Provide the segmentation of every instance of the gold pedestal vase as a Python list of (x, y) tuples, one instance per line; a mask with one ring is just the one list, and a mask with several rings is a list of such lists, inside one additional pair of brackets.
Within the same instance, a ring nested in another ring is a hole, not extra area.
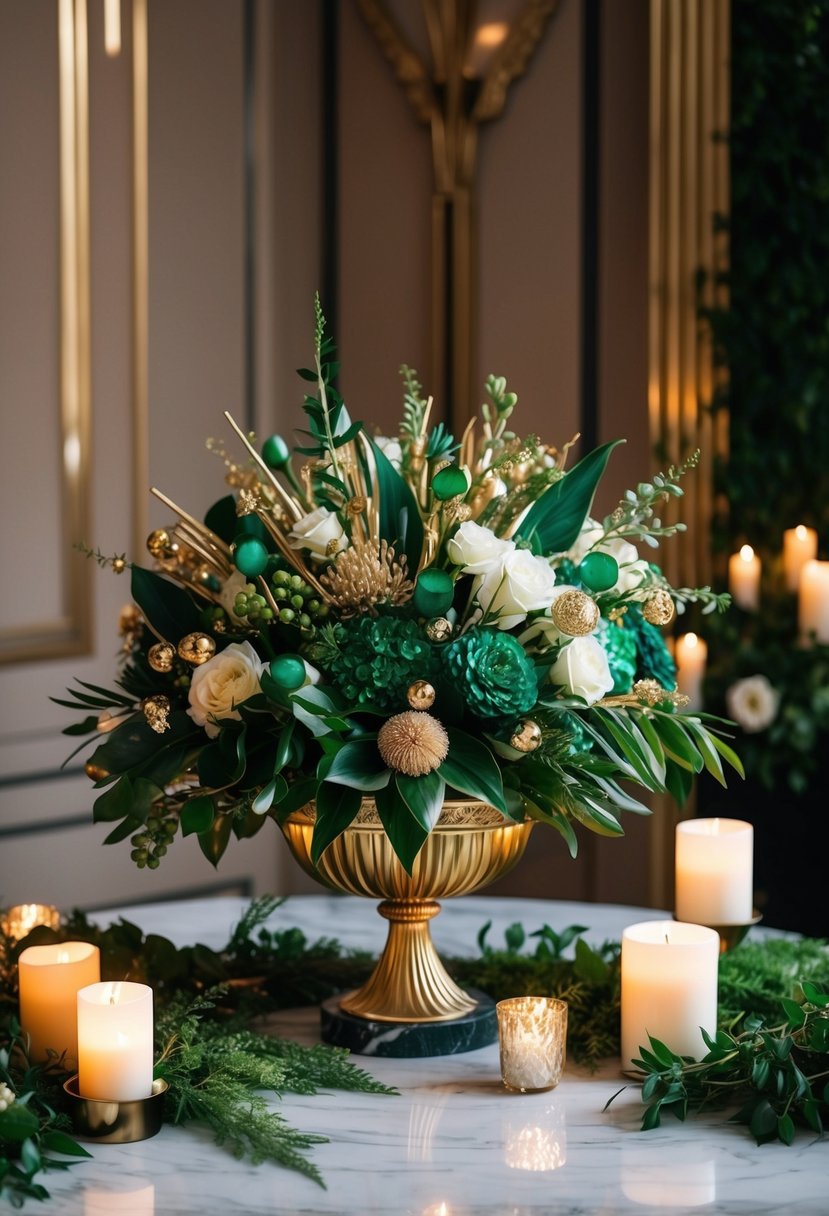
[[(514, 823), (488, 804), (470, 800), (446, 801), (437, 824), (426, 839), (409, 876), (396, 857), (371, 798), (365, 798), (356, 819), (326, 850), (315, 867), (310, 858), (315, 816), (313, 804), (291, 814), (282, 827), (293, 855), (305, 871), (322, 884), (342, 892), (381, 900), (377, 911), (389, 922), (387, 942), (374, 972), (363, 986), (336, 999), (341, 1014), (372, 1023), (417, 1026), (455, 1022), (474, 1015), (482, 1001), (457, 985), (448, 974), (432, 942), (429, 923), (440, 910), (439, 899), (473, 893), (507, 872), (523, 856), (533, 822)], [(376, 1054), (441, 1054), (440, 1050), (384, 1051)], [(450, 1047), (454, 1052), (483, 1044), (470, 1041), (468, 1047)], [(387, 1042), (397, 1042), (399, 1036), (387, 1036)], [(361, 1050), (350, 1041), (351, 1050)]]

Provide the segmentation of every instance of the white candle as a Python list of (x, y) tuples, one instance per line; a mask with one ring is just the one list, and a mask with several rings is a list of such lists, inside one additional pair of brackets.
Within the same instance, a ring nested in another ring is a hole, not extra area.
[(675, 874), (676, 881), (675, 912), (677, 920), (712, 926), (745, 925), (750, 923), (753, 913), (753, 826), (748, 822), (729, 819), (712, 818), (688, 820), (679, 823), (676, 829)]
[(692, 710), (700, 710), (703, 704), (702, 687), (707, 657), (707, 643), (695, 633), (690, 632), (677, 637), (675, 649), (677, 691), (689, 698), (687, 709)]
[(79, 1074), (78, 1088), (82, 1097), (106, 1101), (126, 1101), (151, 1097), (153, 1066), (153, 990), (146, 985), (129, 982), (95, 983), (77, 993)]
[(700, 1028), (713, 1036), (717, 1027), (717, 981), (720, 946), (719, 935), (709, 927), (671, 921), (651, 921), (631, 925), (623, 931), (621, 958), (621, 1028), (623, 1069), (629, 1068), (632, 1060), (639, 1057), (640, 1047), (649, 1048), (649, 1035), (664, 1042), (673, 1052), (699, 1059), (707, 1052)]
[(30, 1058), (32, 1062), (46, 1062), (50, 1050), (60, 1055), (66, 1053), (64, 1064), (71, 1071), (77, 1064), (77, 992), (100, 979), (100, 953), (98, 947), (86, 942), (68, 942), (50, 945), (32, 946), (22, 951), (18, 961), (20, 1014), (21, 1027), (30, 1039)]
[(799, 590), (799, 626), (801, 637), (807, 641), (813, 633), (818, 643), (829, 644), (829, 561), (808, 560), (802, 567)]
[(815, 559), (817, 555), (817, 534), (814, 529), (799, 524), (797, 527), (785, 530), (784, 535), (783, 563), (786, 586), (789, 591), (798, 591), (801, 572), (802, 568), (807, 561)]
[(747, 611), (756, 611), (759, 603), (761, 563), (750, 545), (743, 545), (738, 553), (732, 555), (729, 559), (728, 573), (729, 589), (735, 604)]

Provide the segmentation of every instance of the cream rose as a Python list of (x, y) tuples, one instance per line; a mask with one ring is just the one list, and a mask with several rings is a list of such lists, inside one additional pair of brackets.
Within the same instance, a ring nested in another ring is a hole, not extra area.
[(482, 576), (476, 590), (478, 602), (485, 613), (498, 615), (497, 626), (504, 631), (520, 624), (529, 612), (549, 608), (555, 587), (555, 573), (544, 558), (534, 555), (529, 550), (515, 549), (504, 555), (500, 563)]
[(592, 704), (611, 691), (614, 683), (606, 654), (600, 643), (592, 636), (576, 637), (562, 650), (549, 672), (550, 681), (565, 688), (567, 692), (583, 698), (588, 704)]
[(504, 556), (515, 549), (515, 542), (498, 537), (489, 529), (472, 521), (468, 521), (461, 524), (447, 546), (447, 553), (451, 561), (462, 568), (463, 574), (484, 575), (500, 564)]
[(726, 692), (726, 703), (729, 714), (746, 733), (755, 733), (765, 729), (775, 720), (780, 700), (775, 689), (765, 676), (758, 674), (735, 682)]
[(336, 514), (324, 507), (320, 507), (296, 521), (288, 537), (291, 547), (295, 549), (306, 549), (317, 557), (331, 557), (348, 546), (348, 542), (341, 524)]
[(186, 711), (197, 724), (204, 727), (209, 737), (214, 738), (220, 732), (216, 720), (241, 717), (236, 707), (260, 691), (259, 678), (265, 666), (250, 643), (246, 642), (231, 644), (194, 670), (188, 695), (191, 707)]

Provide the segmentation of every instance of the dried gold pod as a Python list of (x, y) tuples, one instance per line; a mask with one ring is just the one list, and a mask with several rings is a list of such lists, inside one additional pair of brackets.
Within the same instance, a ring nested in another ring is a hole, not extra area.
[(169, 716), (172, 706), (170, 698), (163, 694), (155, 694), (144, 699), (141, 704), (142, 711), (149, 726), (157, 733), (162, 734), (169, 728)]
[(203, 664), (213, 657), (216, 649), (215, 640), (208, 635), (200, 632), (195, 632), (187, 635), (179, 641), (177, 649), (178, 656), (183, 660), (195, 666)]
[(666, 590), (660, 588), (643, 604), (642, 613), (646, 621), (656, 626), (663, 626), (669, 624), (675, 615), (675, 606), (672, 598)]
[(426, 636), (432, 643), (442, 643), (447, 641), (452, 637), (453, 629), (451, 622), (446, 617), (437, 617), (427, 623), (425, 627)]
[(170, 643), (162, 641), (154, 644), (148, 649), (148, 663), (154, 671), (164, 674), (170, 672), (173, 667), (176, 653), (175, 649)]

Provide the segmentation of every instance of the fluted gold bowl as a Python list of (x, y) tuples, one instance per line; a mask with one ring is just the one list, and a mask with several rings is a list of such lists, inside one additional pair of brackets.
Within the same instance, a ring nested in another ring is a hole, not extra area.
[(321, 883), (338, 891), (382, 900), (377, 911), (390, 922), (386, 946), (373, 974), (362, 987), (345, 995), (340, 1002), (341, 1010), (371, 1020), (394, 1022), (436, 1022), (456, 1018), (475, 1009), (476, 1001), (453, 981), (444, 968), (430, 936), (429, 921), (441, 911), (438, 899), (470, 894), (505, 874), (522, 857), (533, 825), (531, 821), (518, 823), (505, 819), (498, 810), (479, 801), (446, 801), (439, 819), (416, 858), (411, 876), (406, 872), (395, 855), (371, 798), (365, 798), (356, 819), (325, 851), (315, 867), (311, 860), (311, 844), (315, 820), (313, 803), (290, 815), (282, 828), (293, 855), (307, 873)]

